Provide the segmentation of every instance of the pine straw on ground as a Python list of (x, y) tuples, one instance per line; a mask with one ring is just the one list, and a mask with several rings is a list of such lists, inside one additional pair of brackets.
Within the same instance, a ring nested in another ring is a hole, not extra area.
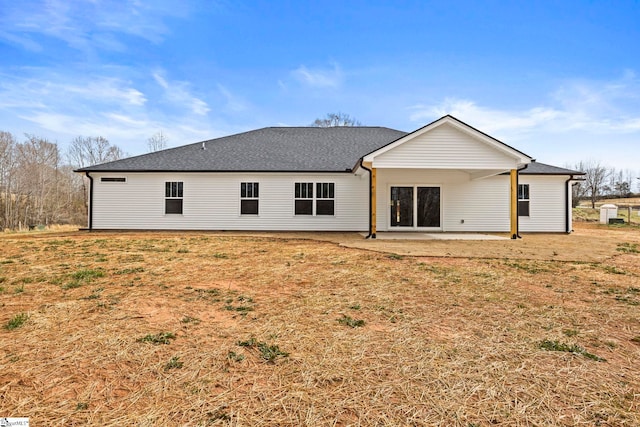
[[(280, 425), (285, 426), (312, 425), (427, 425), (460, 426), (572, 425), (629, 426), (640, 424), (640, 257), (639, 230), (616, 234), (610, 258), (594, 262), (542, 260), (408, 257), (339, 246), (334, 243), (287, 238), (165, 233), (115, 233), (5, 238), (0, 239), (0, 416), (27, 416), (34, 425)], [(578, 348), (583, 352), (550, 351), (540, 348), (543, 341)], [(21, 312), (29, 315), (25, 323), (11, 330), (4, 327)]]

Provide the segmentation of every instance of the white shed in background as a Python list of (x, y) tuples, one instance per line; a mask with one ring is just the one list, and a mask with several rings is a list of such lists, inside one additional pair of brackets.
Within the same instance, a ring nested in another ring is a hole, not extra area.
[(609, 219), (613, 218), (617, 218), (618, 214), (618, 208), (616, 205), (610, 204), (605, 204), (600, 207), (600, 223), (604, 224), (608, 224), (609, 223)]

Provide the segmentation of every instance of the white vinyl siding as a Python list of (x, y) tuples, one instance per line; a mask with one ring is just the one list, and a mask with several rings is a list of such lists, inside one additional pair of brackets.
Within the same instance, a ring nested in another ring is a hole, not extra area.
[(477, 180), (471, 180), (468, 173), (460, 171), (437, 170), (399, 169), (378, 169), (377, 174), (377, 230), (382, 231), (389, 230), (390, 198), (390, 185), (396, 185), (441, 186), (441, 219), (442, 231), (457, 232), (465, 231), (508, 232), (510, 225), (510, 208), (509, 177), (503, 175)]
[(566, 182), (568, 176), (519, 175), (519, 184), (528, 184), (530, 193), (529, 210), (529, 217), (519, 217), (520, 232), (566, 232)]
[(515, 159), (465, 133), (460, 131), (449, 125), (442, 125), (410, 140), (386, 152), (375, 157), (373, 161), (373, 167), (382, 168), (465, 169), (465, 170), (484, 169), (508, 170), (518, 167)]
[[(348, 174), (255, 173), (251, 174), (231, 173), (133, 173), (127, 174), (126, 192), (123, 186), (100, 182), (101, 173), (93, 173), (94, 182), (93, 209), (93, 229), (183, 229), (206, 230), (253, 230), (366, 231), (368, 227), (368, 176)], [(295, 182), (335, 182), (335, 215), (305, 216), (294, 216), (294, 199), (293, 190)], [(260, 182), (259, 204), (260, 215), (240, 215), (240, 190), (242, 182)], [(184, 182), (183, 215), (165, 215), (165, 182)]]
[[(473, 181), (466, 172), (458, 171), (399, 169), (379, 169), (377, 173), (378, 180), (377, 211), (377, 230), (382, 231), (389, 230), (390, 198), (389, 189), (391, 185), (441, 185), (442, 223), (442, 232), (510, 232), (510, 180), (508, 175), (501, 175)], [(519, 217), (519, 232), (566, 232), (566, 176), (532, 176), (520, 175), (519, 184), (528, 184), (530, 193), (530, 213), (528, 217)]]

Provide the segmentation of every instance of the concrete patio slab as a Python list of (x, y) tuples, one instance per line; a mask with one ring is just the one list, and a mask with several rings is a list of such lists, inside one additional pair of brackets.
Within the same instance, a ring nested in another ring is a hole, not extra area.
[[(380, 232), (376, 234), (376, 240), (509, 240), (509, 237), (488, 234), (466, 233), (431, 233), (409, 232)], [(361, 233), (362, 236), (366, 236), (366, 233)]]

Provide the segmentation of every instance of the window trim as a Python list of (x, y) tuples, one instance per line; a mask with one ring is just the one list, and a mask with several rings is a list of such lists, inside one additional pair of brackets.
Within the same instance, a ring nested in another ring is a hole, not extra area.
[[(316, 191), (314, 203), (315, 213), (316, 216), (335, 216), (335, 182), (316, 182)], [(318, 213), (318, 201), (332, 201), (332, 213), (330, 214)], [(326, 196), (324, 186), (326, 186)]]
[[(242, 181), (240, 184), (240, 195), (239, 212), (240, 216), (259, 216), (260, 209), (259, 194), (259, 181)], [(254, 213), (243, 213), (243, 201), (257, 201), (256, 212)]]
[[(314, 189), (315, 187), (314, 182), (310, 182), (306, 181), (304, 182), (295, 182), (293, 196), (294, 194), (293, 211), (293, 216), (314, 216), (314, 197), (315, 193)], [(311, 208), (310, 213), (299, 213), (297, 208), (298, 204), (298, 201), (311, 202)], [(309, 197), (309, 192), (311, 194)]]
[[(413, 226), (405, 226), (391, 225), (392, 222), (391, 215), (387, 215), (387, 224), (388, 230), (397, 231), (441, 231), (444, 229), (445, 207), (445, 198), (446, 196), (443, 184), (439, 183), (419, 182), (407, 183), (391, 181), (387, 186), (385, 196), (388, 201), (391, 202), (392, 188), (395, 187), (408, 187), (413, 188), (413, 206), (412, 210), (413, 220)], [(431, 188), (439, 188), (440, 196), (440, 227), (418, 227), (418, 189), (422, 187)]]
[[(184, 181), (165, 181), (165, 192), (164, 215), (184, 215)], [(167, 212), (167, 201), (172, 200), (180, 200), (180, 212)]]
[[(518, 209), (517, 209), (519, 217), (530, 217), (530, 209), (531, 205), (530, 192), (530, 184), (518, 184), (518, 192), (517, 197)], [(525, 210), (524, 206), (526, 206), (526, 214), (522, 212)], [(523, 196), (527, 196), (526, 198)]]
[(120, 183), (124, 183), (128, 182), (126, 177), (118, 176), (117, 177), (111, 176), (100, 177), (100, 182), (103, 183), (111, 183), (115, 184)]
[[(317, 181), (311, 180), (309, 181), (298, 181), (294, 182), (293, 201), (293, 216), (310, 217), (336, 217), (336, 202), (335, 189), (336, 185), (335, 181)], [(332, 209), (334, 211), (330, 214), (318, 213), (318, 201), (333, 201)], [(297, 213), (296, 205), (298, 201), (304, 201), (311, 202), (311, 213)], [(306, 187), (306, 191), (302, 191), (303, 185)], [(328, 186), (326, 188), (326, 196), (324, 185)], [(305, 197), (302, 197), (304, 192)], [(300, 189), (297, 188), (301, 185)]]

